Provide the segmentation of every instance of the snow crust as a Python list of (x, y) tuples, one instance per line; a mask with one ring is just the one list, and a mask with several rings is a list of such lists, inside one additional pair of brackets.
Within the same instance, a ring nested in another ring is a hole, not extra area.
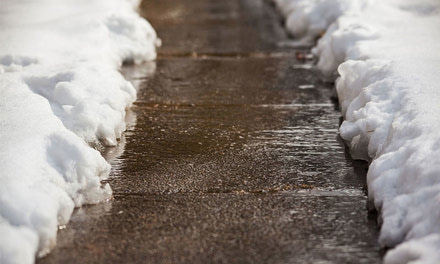
[(325, 75), (337, 77), (336, 88), (344, 120), (339, 132), (349, 145), (353, 156), (371, 162), (367, 178), (369, 197), (381, 214), (380, 221), (382, 225), (379, 242), (384, 247), (393, 247), (385, 256), (384, 263), (440, 263), (440, 77), (440, 27), (440, 2), (436, 0), (358, 0), (274, 0), (286, 18), (286, 26), (293, 35), (299, 37), (303, 43), (310, 43), (320, 35), (322, 30), (326, 30), (312, 52), (319, 57), (317, 66)]
[(55, 246), (57, 227), (68, 222), (74, 207), (92, 203), (98, 203), (111, 198), (112, 192), (109, 184), (100, 184), (109, 174), (110, 166), (93, 146), (115, 146), (125, 128), (125, 111), (136, 98), (136, 90), (118, 71), (123, 62), (139, 63), (156, 57), (155, 47), (159, 43), (155, 32), (148, 22), (140, 17), (135, 11), (136, 2), (120, 0), (40, 0), (27, 1), (2, 0), (0, 7), (0, 263), (33, 263), (36, 255), (43, 256)]

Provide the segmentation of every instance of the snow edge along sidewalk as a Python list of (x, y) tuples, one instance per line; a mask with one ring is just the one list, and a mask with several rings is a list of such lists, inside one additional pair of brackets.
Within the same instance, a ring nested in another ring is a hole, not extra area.
[(440, 99), (440, 55), (434, 51), (440, 46), (440, 33), (436, 27), (440, 22), (440, 3), (433, 0), (423, 0), (416, 2), (408, 0), (273, 0), (286, 19), (286, 27), (291, 34), (300, 39), (297, 44), (311, 43), (324, 32), (312, 52), (319, 57), (317, 66), (325, 75), (337, 77), (336, 88), (344, 120), (339, 133), (347, 142), (354, 158), (371, 161), (367, 177), (369, 196), (381, 214), (381, 230), (379, 242), (384, 247), (393, 247), (385, 256), (384, 263), (407, 263), (414, 260), (420, 263), (436, 263), (440, 261), (440, 186), (440, 119), (438, 103)]
[(114, 146), (125, 129), (125, 110), (136, 100), (136, 90), (118, 71), (124, 61), (139, 63), (155, 59), (156, 55), (155, 47), (159, 42), (151, 25), (136, 13), (137, 1), (127, 0), (66, 0), (62, 1), (44, 0), (23, 2), (11, 0), (4, 0), (0, 8), (0, 115), (0, 263), (34, 263), (36, 254), (44, 257), (55, 245), (58, 226), (68, 223), (74, 207), (101, 202), (111, 198), (112, 191), (108, 184), (101, 186), (101, 180), (109, 176), (110, 166), (99, 153), (88, 144)]

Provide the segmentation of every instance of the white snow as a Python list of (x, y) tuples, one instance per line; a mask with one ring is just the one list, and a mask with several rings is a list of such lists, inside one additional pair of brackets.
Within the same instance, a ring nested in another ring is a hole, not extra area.
[(136, 89), (120, 74), (119, 69), (124, 61), (137, 63), (155, 58), (156, 34), (148, 22), (141, 18), (134, 10), (136, 2), (124, 0), (36, 0), (29, 1), (1, 0), (0, 7), (0, 263), (33, 263), (36, 255), (43, 256), (55, 246), (57, 227), (68, 222), (74, 207), (89, 203), (98, 203), (110, 198), (112, 194), (110, 186), (100, 184), (109, 174), (110, 166), (98, 151), (89, 146), (115, 145), (125, 128), (125, 111), (136, 98)]
[(355, 158), (364, 159), (371, 162), (367, 178), (369, 196), (381, 214), (381, 231), (379, 241), (383, 247), (393, 247), (385, 256), (384, 263), (440, 263), (440, 77), (440, 1), (433, 0), (275, 0), (285, 16), (288, 30), (303, 43), (310, 43), (326, 30), (313, 51), (319, 58), (317, 67), (328, 76), (338, 76), (336, 87), (344, 120), (339, 133), (348, 143)]

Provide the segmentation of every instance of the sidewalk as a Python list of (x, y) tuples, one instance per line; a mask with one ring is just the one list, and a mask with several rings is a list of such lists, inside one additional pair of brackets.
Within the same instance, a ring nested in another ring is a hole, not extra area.
[(75, 212), (67, 227), (59, 231), (57, 249), (37, 263), (380, 263), (375, 216), (369, 216), (366, 208), (365, 181), (366, 164), (351, 161), (342, 141), (337, 135), (340, 115), (331, 97), (332, 86), (324, 83), (302, 62), (296, 60), (295, 51), (280, 47), (287, 39), (274, 9), (262, 0), (223, 1), (209, 0), (152, 0), (143, 2), (141, 12), (154, 26), (163, 42), (157, 62), (146, 65), (146, 76), (138, 76), (142, 69), (126, 69), (128, 77), (141, 82), (137, 101), (132, 109), (134, 117), (119, 149), (109, 150), (108, 157), (114, 166), (110, 182), (114, 192), (114, 200), (104, 204), (82, 208)]

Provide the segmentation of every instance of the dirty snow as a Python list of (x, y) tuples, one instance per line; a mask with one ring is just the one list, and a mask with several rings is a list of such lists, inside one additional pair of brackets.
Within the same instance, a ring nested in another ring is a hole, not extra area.
[(89, 203), (98, 203), (112, 197), (110, 186), (100, 184), (108, 175), (110, 166), (92, 146), (114, 146), (125, 128), (125, 110), (136, 98), (136, 89), (121, 76), (119, 69), (124, 61), (138, 63), (155, 58), (156, 34), (148, 22), (136, 15), (134, 1), (120, 0), (40, 0), (26, 1), (2, 0), (0, 7), (0, 183), (0, 263), (33, 263), (36, 255), (43, 256), (55, 246), (57, 227), (68, 222), (74, 207)]
[(286, 25), (290, 33), (299, 39), (298, 44), (309, 44), (322, 35), (312, 52), (320, 58), (316, 66), (328, 76), (337, 77), (336, 87), (344, 120), (339, 133), (348, 143), (355, 158), (364, 159), (371, 162), (367, 178), (369, 197), (380, 212), (381, 232), (379, 242), (384, 247), (393, 247), (385, 256), (384, 263), (440, 263), (440, 70), (440, 1), (434, 0), (274, 0), (286, 18)]

